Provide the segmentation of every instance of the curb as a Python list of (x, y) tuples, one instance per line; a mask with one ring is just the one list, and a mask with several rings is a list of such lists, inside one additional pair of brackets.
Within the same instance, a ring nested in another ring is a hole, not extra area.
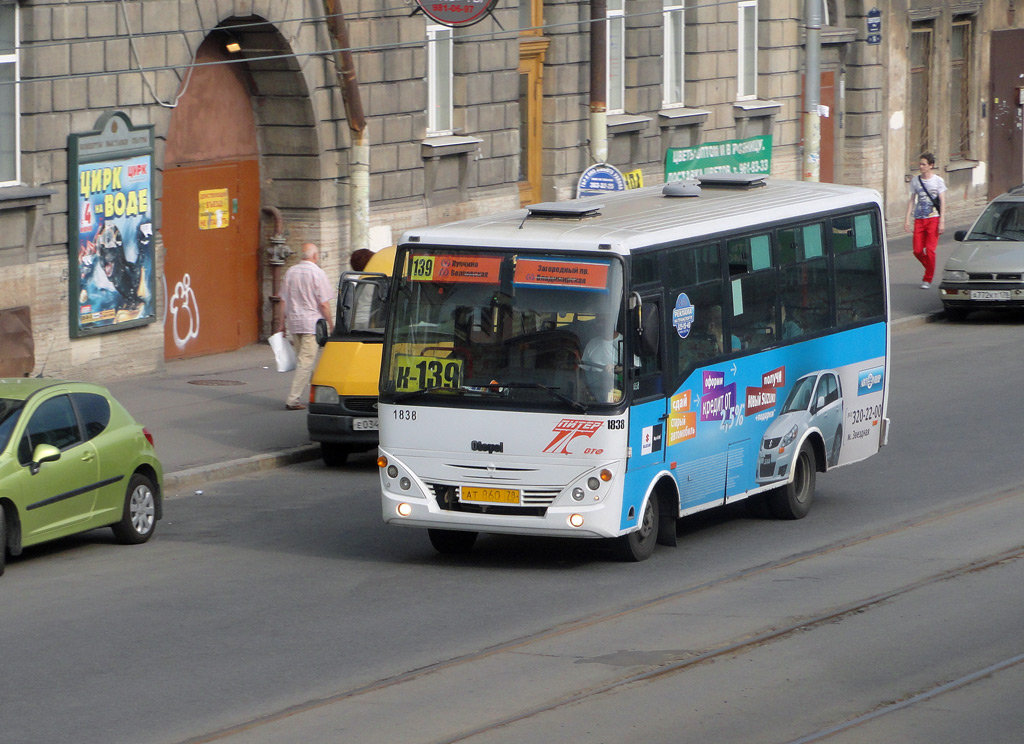
[(933, 312), (896, 318), (890, 322), (893, 331), (899, 331), (908, 330), (919, 327), (926, 324), (944, 321), (946, 317), (943, 310), (933, 311)]
[(216, 481), (256, 473), (289, 465), (320, 459), (320, 444), (310, 444), (277, 452), (262, 454), (178, 471), (164, 475), (163, 490), (165, 498), (179, 492), (192, 490), (199, 486)]

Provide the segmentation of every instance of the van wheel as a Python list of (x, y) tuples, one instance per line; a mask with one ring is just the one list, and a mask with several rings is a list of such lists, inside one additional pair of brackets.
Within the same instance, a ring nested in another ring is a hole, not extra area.
[(652, 493), (649, 498), (637, 530), (615, 539), (616, 551), (620, 559), (627, 562), (639, 562), (648, 559), (652, 554), (655, 548), (657, 540), (660, 515), (657, 495)]
[(766, 500), (773, 515), (779, 519), (801, 519), (809, 513), (814, 496), (816, 472), (814, 454), (809, 442), (804, 442), (794, 462), (792, 481), (766, 494)]
[(321, 443), (321, 453), (324, 464), (329, 467), (336, 467), (344, 465), (349, 454), (349, 450), (345, 447), (341, 445), (328, 443)]
[(478, 532), (438, 529), (428, 529), (428, 536), (433, 547), (440, 553), (448, 555), (466, 554), (471, 550), (478, 536)]
[(130, 479), (125, 499), (121, 521), (111, 526), (117, 542), (124, 544), (140, 544), (149, 540), (155, 528), (156, 520), (156, 499), (154, 487), (150, 479), (140, 473), (134, 473)]

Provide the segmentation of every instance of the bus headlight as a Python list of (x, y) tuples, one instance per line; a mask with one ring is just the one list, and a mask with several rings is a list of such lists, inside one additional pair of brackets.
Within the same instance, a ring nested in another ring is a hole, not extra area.
[(572, 498), (576, 501), (582, 501), (585, 496), (584, 490), (580, 487), (576, 486), (572, 491)]
[(575, 528), (578, 528), (582, 526), (584, 522), (584, 519), (582, 515), (577, 513), (575, 513), (569, 516), (568, 521), (569, 525)]
[(601, 485), (601, 481), (596, 477), (592, 477), (588, 478), (587, 485), (590, 490), (596, 491)]
[(388, 476), (392, 478), (397, 478), (399, 471), (395, 465), (388, 466), (386, 471)]
[(399, 485), (402, 490), (409, 490), (411, 483), (410, 479), (407, 477), (402, 477), (399, 482)]
[(410, 516), (412, 512), (412, 508), (410, 504), (402, 502), (398, 504), (396, 508), (397, 514), (402, 517), (406, 517)]

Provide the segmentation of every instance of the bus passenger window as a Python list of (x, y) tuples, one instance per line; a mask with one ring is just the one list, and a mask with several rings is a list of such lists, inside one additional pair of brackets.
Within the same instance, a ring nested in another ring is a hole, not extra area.
[(882, 264), (882, 249), (877, 226), (877, 218), (874, 212), (833, 217), (831, 221), (837, 308), (837, 321), (841, 324), (882, 316), (884, 312), (884, 268)]
[(803, 335), (825, 330), (831, 325), (829, 306), (829, 271), (824, 249), (825, 223), (817, 222), (812, 224), (780, 229), (777, 234), (780, 252), (779, 292), (780, 298), (780, 323), (778, 332), (783, 341), (793, 340)]
[[(773, 268), (770, 235), (755, 235), (729, 241), (729, 261), (732, 278), (732, 312), (731, 329), (740, 344), (733, 343), (733, 349), (763, 348), (775, 344), (777, 325), (775, 303), (777, 288), (777, 274)], [(745, 271), (737, 272), (740, 267), (745, 267)]]

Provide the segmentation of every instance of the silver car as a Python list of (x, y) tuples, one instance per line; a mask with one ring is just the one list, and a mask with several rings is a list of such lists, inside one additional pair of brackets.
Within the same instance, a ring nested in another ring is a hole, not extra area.
[(961, 243), (945, 264), (940, 285), (940, 295), (946, 316), (951, 320), (963, 320), (971, 310), (987, 309), (1024, 308), (1024, 184), (998, 197), (988, 205), (968, 231), (956, 231), (954, 238)]
[(762, 439), (759, 453), (756, 480), (760, 485), (789, 478), (792, 464), (808, 431), (815, 431), (820, 434), (829, 466), (833, 466), (838, 462), (842, 441), (842, 425), (844, 414), (844, 405), (839, 375), (831, 370), (822, 370), (799, 378), (788, 395), (778, 417), (768, 426)]

